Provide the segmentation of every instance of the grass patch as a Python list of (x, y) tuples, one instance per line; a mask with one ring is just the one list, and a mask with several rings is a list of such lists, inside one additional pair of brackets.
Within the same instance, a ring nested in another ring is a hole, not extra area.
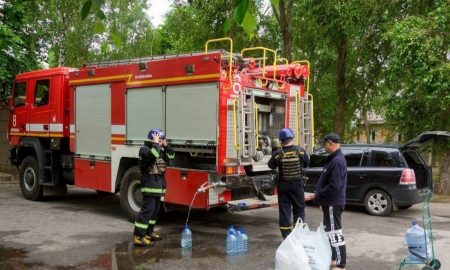
[(431, 199), (432, 202), (439, 203), (450, 203), (450, 195), (440, 194), (438, 194), (434, 193)]

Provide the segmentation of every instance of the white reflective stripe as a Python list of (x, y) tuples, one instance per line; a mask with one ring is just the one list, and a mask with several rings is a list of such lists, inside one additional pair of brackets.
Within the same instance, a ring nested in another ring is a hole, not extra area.
[(325, 233), (329, 234), (327, 235), (334, 234), (338, 234), (342, 235), (342, 229), (338, 230), (333, 230)]
[(63, 132), (63, 124), (50, 124), (50, 132)]
[(124, 135), (126, 134), (126, 130), (125, 125), (111, 125), (111, 133), (114, 134), (119, 134)]
[[(49, 132), (47, 131), (54, 132), (63, 132), (63, 124), (58, 123), (48, 124), (38, 123), (34, 123), (36, 124), (26, 124), (26, 131), (33, 132)], [(44, 125), (48, 125), (48, 129), (44, 129)]]
[(331, 244), (331, 246), (336, 247), (337, 247), (345, 245), (345, 241), (341, 241), (343, 242), (339, 242)]
[(21, 130), (18, 128), (11, 128), (11, 130), (9, 131), (14, 132), (18, 132)]
[(335, 230), (334, 218), (333, 207), (334, 206), (329, 206), (329, 210), (330, 226), (330, 230)]
[(75, 133), (75, 126), (76, 125), (72, 124), (70, 126), (70, 133)]
[(44, 124), (27, 124), (26, 126), (26, 130), (30, 132), (46, 132), (49, 130), (44, 130)]

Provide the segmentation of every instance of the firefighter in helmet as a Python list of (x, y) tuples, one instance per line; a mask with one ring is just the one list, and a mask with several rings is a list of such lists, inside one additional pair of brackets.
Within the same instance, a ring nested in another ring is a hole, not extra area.
[(172, 148), (167, 144), (165, 134), (162, 130), (154, 128), (148, 134), (149, 141), (146, 141), (144, 146), (139, 149), (139, 166), (142, 174), (141, 181), (141, 192), (143, 196), (143, 205), (135, 221), (134, 236), (134, 244), (138, 246), (149, 246), (153, 245), (155, 241), (161, 240), (161, 236), (153, 231), (155, 226), (160, 208), (161, 198), (165, 193), (166, 187), (165, 173), (166, 167), (170, 160), (174, 158), (175, 154)]
[(303, 168), (308, 166), (309, 158), (305, 150), (301, 147), (294, 145), (293, 140), (295, 136), (293, 131), (288, 128), (282, 128), (279, 133), (279, 139), (282, 145), (282, 147), (273, 152), (271, 158), (268, 163), (268, 166), (272, 169), (278, 168), (278, 185), (277, 189), (278, 193), (279, 215), (279, 224), (281, 233), (284, 239), (288, 236), (292, 229), (291, 222), (291, 210), (294, 218), (294, 223), (299, 217), (304, 221), (305, 213), (304, 184), (304, 178)]

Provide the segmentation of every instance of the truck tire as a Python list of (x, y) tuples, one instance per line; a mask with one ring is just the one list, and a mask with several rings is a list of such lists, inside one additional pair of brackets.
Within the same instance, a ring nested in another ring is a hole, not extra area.
[(38, 162), (36, 158), (32, 156), (26, 156), (21, 163), (19, 169), (19, 177), (20, 187), (23, 194), (26, 199), (35, 201), (43, 199), (43, 188), (39, 182), (39, 177)]
[(120, 201), (122, 210), (130, 222), (134, 222), (142, 206), (142, 195), (140, 189), (140, 185), (141, 173), (138, 167), (136, 166), (128, 169), (124, 175), (121, 182), (120, 193)]
[(385, 192), (381, 190), (377, 189), (372, 189), (374, 190), (371, 190), (366, 194), (364, 202), (366, 211), (370, 214), (372, 215), (379, 216), (386, 216), (390, 214), (392, 210), (392, 201), (390, 196)]

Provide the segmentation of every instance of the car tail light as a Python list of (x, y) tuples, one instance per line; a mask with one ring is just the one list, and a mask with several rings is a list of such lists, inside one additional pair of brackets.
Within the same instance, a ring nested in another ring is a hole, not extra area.
[(411, 185), (416, 184), (416, 182), (414, 170), (410, 169), (404, 169), (401, 176), (399, 185), (400, 184), (403, 185)]

